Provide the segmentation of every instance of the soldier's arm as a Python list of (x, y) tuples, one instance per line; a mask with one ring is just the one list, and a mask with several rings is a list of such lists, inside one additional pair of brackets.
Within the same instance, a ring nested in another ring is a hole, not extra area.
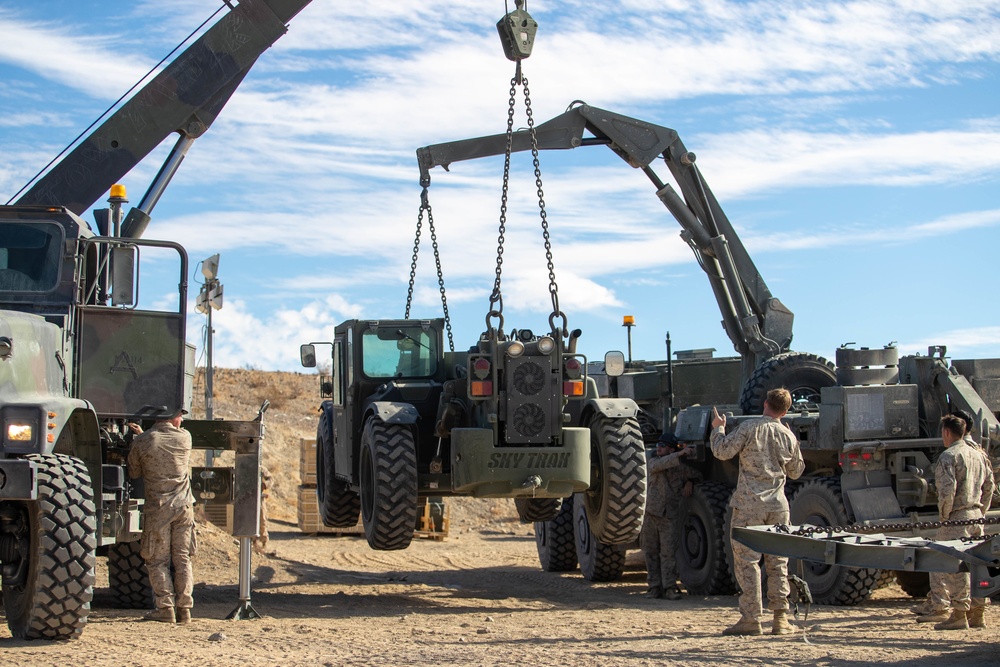
[(991, 462), (986, 454), (983, 452), (983, 458), (986, 465), (986, 475), (984, 484), (982, 488), (981, 498), (982, 510), (984, 516), (991, 506), (993, 496), (996, 486), (996, 484)]
[(939, 514), (942, 520), (947, 520), (950, 516), (954, 502), (954, 498), (957, 488), (957, 482), (954, 467), (951, 462), (939, 461), (936, 471), (935, 480), (935, 485), (937, 490)]
[(675, 452), (668, 455), (649, 459), (648, 468), (648, 473), (656, 473), (671, 469), (680, 466), (682, 457), (679, 452)]
[(143, 476), (143, 475), (141, 459), (137, 440), (133, 442), (127, 458), (127, 466), (129, 477), (135, 479)]
[(731, 433), (727, 435), (724, 431), (724, 425), (714, 428), (710, 437), (710, 445), (713, 455), (720, 460), (727, 460), (733, 458), (739, 454), (745, 446), (748, 438), (749, 428), (744, 427), (748, 422), (744, 422)]
[(805, 470), (805, 464), (801, 452), (800, 446), (798, 441), (794, 434), (791, 434), (790, 445), (790, 455), (788, 459), (785, 463), (784, 469), (788, 478), (793, 479), (798, 479)]

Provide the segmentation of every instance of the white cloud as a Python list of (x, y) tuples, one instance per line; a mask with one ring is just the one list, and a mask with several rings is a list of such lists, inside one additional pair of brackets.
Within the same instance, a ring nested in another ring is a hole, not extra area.
[(899, 343), (900, 354), (927, 354), (929, 346), (935, 346), (947, 342), (947, 351), (948, 357), (953, 359), (964, 358), (973, 358), (981, 355), (984, 351), (997, 349), (1000, 345), (1000, 326), (981, 326), (964, 328), (942, 331), (921, 340)]

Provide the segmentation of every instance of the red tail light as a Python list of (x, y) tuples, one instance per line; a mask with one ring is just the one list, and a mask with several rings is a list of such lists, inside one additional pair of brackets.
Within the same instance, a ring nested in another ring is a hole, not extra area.
[(578, 358), (571, 358), (566, 360), (564, 367), (566, 377), (572, 380), (575, 380), (580, 378), (582, 374), (582, 366)]
[(584, 396), (584, 382), (577, 380), (573, 381), (563, 381), (563, 394), (566, 396)]
[(488, 359), (481, 357), (473, 361), (473, 375), (480, 380), (484, 380), (490, 375), (491, 365)]
[(493, 385), (492, 381), (486, 381), (476, 380), (471, 382), (470, 389), (471, 395), (475, 397), (485, 397), (493, 395)]

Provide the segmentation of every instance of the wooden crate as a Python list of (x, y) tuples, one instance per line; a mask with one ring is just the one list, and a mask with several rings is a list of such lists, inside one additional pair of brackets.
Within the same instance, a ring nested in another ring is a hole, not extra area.
[(312, 534), (322, 533), (327, 534), (364, 534), (364, 528), (360, 516), (356, 525), (348, 528), (334, 528), (325, 526), (319, 516), (318, 506), (315, 486), (300, 485), (298, 488), (297, 509), (298, 526), (301, 532)]
[(232, 535), (233, 529), (234, 504), (203, 504), (205, 518), (212, 523), (218, 526)]
[(301, 484), (305, 486), (314, 486), (317, 484), (316, 455), (316, 440), (303, 438), (300, 441), (300, 470)]

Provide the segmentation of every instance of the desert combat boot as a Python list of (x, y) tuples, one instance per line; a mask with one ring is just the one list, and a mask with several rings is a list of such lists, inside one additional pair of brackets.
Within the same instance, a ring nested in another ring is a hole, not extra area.
[(935, 624), (934, 629), (937, 630), (963, 630), (969, 628), (967, 617), (967, 611), (963, 610), (953, 610), (949, 618), (942, 622)]
[(175, 623), (174, 607), (163, 607), (148, 612), (144, 615), (143, 620), (148, 621), (154, 621), (173, 624)]
[(795, 633), (796, 628), (787, 619), (787, 610), (774, 610), (771, 633), (773, 635), (782, 635)]
[(759, 620), (742, 617), (737, 623), (723, 630), (723, 635), (738, 636), (754, 636), (763, 634)]
[(971, 628), (987, 628), (985, 620), (985, 607), (980, 606), (971, 608), (967, 613), (968, 625)]
[(185, 625), (190, 623), (191, 619), (191, 608), (176, 608), (176, 623), (181, 625)]

